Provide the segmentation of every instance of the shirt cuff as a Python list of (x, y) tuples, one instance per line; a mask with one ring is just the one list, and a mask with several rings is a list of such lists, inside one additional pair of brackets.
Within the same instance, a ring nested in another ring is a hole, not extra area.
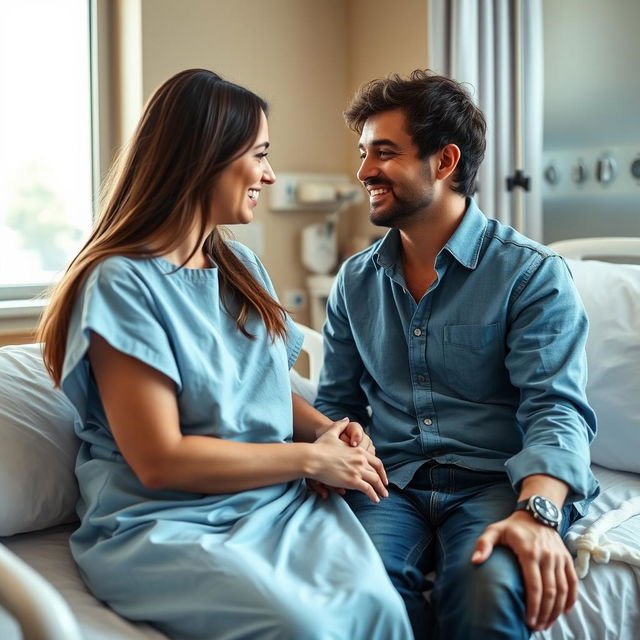
[(546, 445), (533, 445), (524, 449), (506, 461), (507, 474), (514, 489), (518, 494), (523, 479), (531, 475), (542, 474), (549, 475), (566, 483), (569, 487), (569, 492), (564, 504), (580, 502), (579, 512), (598, 494), (598, 484), (588, 464), (583, 457), (569, 450)]

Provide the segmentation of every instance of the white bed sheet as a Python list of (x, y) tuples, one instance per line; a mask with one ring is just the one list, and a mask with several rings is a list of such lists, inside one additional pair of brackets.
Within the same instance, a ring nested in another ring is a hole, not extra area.
[[(67, 601), (78, 620), (87, 640), (159, 640), (167, 637), (148, 625), (129, 623), (99, 602), (86, 590), (68, 550), (67, 537), (74, 526), (71, 525), (0, 539), (6, 546), (23, 559), (54, 585)], [(560, 618), (551, 630), (533, 635), (536, 640), (634, 640), (640, 636), (640, 569), (620, 562), (612, 562), (605, 565), (592, 564), (588, 574), (580, 584), (580, 598), (571, 614)], [(602, 493), (593, 503), (588, 515), (573, 526), (571, 530), (581, 534), (603, 514), (620, 506), (623, 501), (640, 495), (640, 474), (613, 471), (594, 465), (593, 469), (602, 486)], [(607, 534), (611, 540), (623, 542), (640, 551), (640, 516), (634, 516)], [(20, 640), (21, 636), (16, 624), (0, 609), (0, 639), (5, 640)]]
[[(534, 639), (557, 640), (635, 640), (640, 637), (640, 568), (621, 562), (611, 562), (607, 564), (597, 564), (591, 561), (588, 575), (580, 583), (579, 599), (571, 613), (560, 617), (556, 624), (549, 630), (534, 635)], [(617, 508), (626, 500), (640, 495), (640, 474), (615, 471), (593, 465), (593, 470), (601, 485), (601, 493), (592, 504), (587, 515), (573, 525), (571, 531), (581, 535), (602, 515)], [(634, 516), (606, 534), (610, 540), (624, 543), (640, 551), (640, 516)]]

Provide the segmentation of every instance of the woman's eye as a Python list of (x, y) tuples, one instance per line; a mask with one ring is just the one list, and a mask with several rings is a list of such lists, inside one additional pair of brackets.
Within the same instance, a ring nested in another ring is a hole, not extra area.
[(256, 157), (261, 160), (267, 157), (269, 153), (263, 152), (261, 153), (256, 154)]

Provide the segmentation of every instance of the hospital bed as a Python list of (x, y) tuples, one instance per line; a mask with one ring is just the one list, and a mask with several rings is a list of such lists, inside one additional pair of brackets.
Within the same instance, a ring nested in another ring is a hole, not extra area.
[[(607, 263), (597, 258), (640, 260), (640, 238), (603, 238), (560, 242), (551, 246), (567, 259), (589, 315), (591, 327), (587, 350), (590, 372), (588, 394), (599, 418), (599, 432), (592, 446), (592, 467), (603, 488), (586, 517), (573, 525), (566, 537), (581, 573), (579, 601), (570, 615), (563, 615), (550, 630), (533, 635), (536, 640), (629, 640), (637, 638), (640, 627), (640, 514), (640, 451), (640, 265)], [(74, 507), (77, 496), (73, 466), (78, 444), (73, 431), (74, 411), (62, 393), (53, 390), (42, 365), (38, 344), (0, 348), (0, 640), (155, 640), (167, 637), (149, 625), (128, 622), (93, 597), (85, 588), (68, 550), (68, 536), (76, 527)], [(309, 357), (309, 376), (291, 373), (295, 391), (312, 400), (322, 358), (321, 335), (305, 327), (304, 349)]]

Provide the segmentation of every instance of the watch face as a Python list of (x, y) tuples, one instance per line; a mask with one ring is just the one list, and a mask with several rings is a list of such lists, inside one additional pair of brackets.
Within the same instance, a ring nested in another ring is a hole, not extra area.
[(536, 512), (544, 519), (554, 523), (557, 523), (559, 519), (559, 511), (555, 505), (552, 502), (541, 496), (535, 496), (533, 500), (533, 506)]

